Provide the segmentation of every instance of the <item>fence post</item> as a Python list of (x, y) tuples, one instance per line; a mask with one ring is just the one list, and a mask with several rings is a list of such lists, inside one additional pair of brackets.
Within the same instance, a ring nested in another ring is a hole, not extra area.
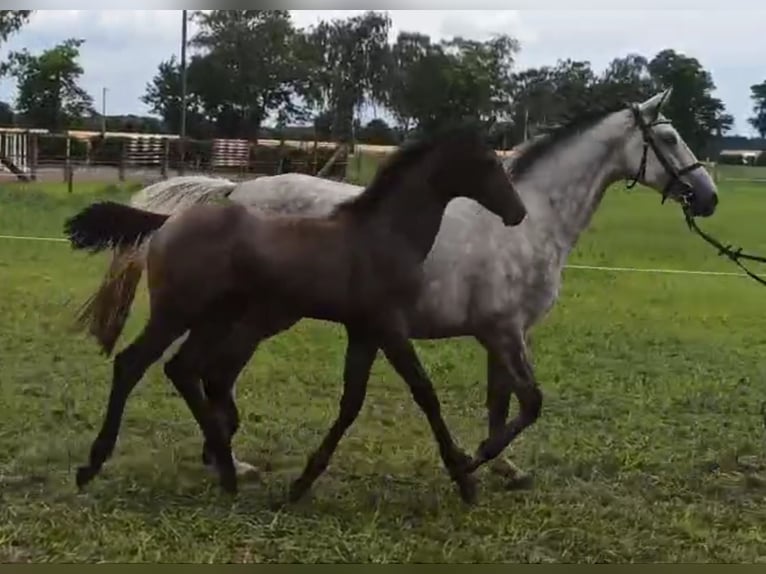
[(66, 169), (66, 177), (68, 192), (70, 195), (73, 191), (73, 167), (70, 162)]
[(71, 167), (71, 141), (69, 136), (67, 135), (66, 139), (65, 158), (63, 174), (64, 179), (64, 183), (68, 183), (70, 180), (69, 172)]
[(178, 175), (183, 176), (185, 173), (185, 165), (186, 157), (185, 159), (186, 151), (186, 145), (185, 136), (182, 134), (178, 141), (179, 143), (179, 156), (180, 162), (178, 166)]
[(318, 168), (318, 137), (315, 130), (313, 148), (312, 166), (311, 175), (316, 175)]
[(119, 160), (118, 169), (118, 178), (121, 183), (125, 181), (126, 145), (126, 139), (121, 139)]
[(164, 180), (168, 178), (169, 160), (169, 147), (170, 143), (168, 138), (164, 138), (164, 147), (163, 158), (161, 168), (161, 174)]
[(36, 181), (37, 175), (37, 169), (39, 153), (38, 149), (38, 134), (28, 134), (30, 147), (29, 152), (29, 174), (31, 181)]

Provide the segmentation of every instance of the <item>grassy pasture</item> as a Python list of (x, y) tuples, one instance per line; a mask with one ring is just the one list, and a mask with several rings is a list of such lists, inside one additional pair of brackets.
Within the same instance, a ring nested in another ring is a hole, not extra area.
[[(72, 315), (100, 280), (108, 258), (73, 253), (67, 244), (2, 238), (0, 250), (0, 561), (452, 561), (766, 561), (766, 443), (762, 405), (766, 400), (764, 288), (742, 277), (567, 270), (559, 303), (533, 334), (534, 361), (545, 396), (542, 418), (510, 450), (517, 462), (534, 473), (534, 487), (524, 491), (508, 491), (500, 480), (481, 471), (480, 502), (475, 508), (464, 508), (442, 468), (426, 422), (389, 366), (379, 358), (365, 407), (309, 498), (277, 513), (269, 504), (283, 493), (336, 415), (344, 341), (340, 328), (308, 320), (262, 346), (238, 383), (243, 425), (235, 444), (239, 455), (263, 468), (261, 480), (243, 484), (235, 501), (223, 495), (199, 463), (200, 436), (192, 418), (155, 365), (130, 401), (114, 458), (83, 495), (76, 492), (73, 469), (85, 459), (105, 406), (111, 366), (87, 337), (71, 332)], [(679, 211), (650, 191), (627, 192), (617, 185), (609, 194), (569, 260), (571, 264), (722, 271), (736, 270), (685, 229)], [(440, 394), (446, 419), (462, 445), (472, 450), (485, 433), (483, 353), (473, 339), (417, 343)], [(99, 197), (128, 198), (127, 189), (87, 184), (69, 196), (61, 186), (6, 186), (0, 189), (0, 235), (57, 237), (66, 216)], [(766, 253), (766, 186), (723, 185), (719, 213), (704, 228), (757, 252)], [(122, 343), (137, 333), (147, 309), (143, 283)]]

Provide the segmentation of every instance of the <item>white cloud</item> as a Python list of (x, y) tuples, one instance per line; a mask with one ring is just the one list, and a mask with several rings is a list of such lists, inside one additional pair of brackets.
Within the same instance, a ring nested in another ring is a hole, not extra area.
[[(698, 58), (711, 72), (719, 89), (718, 94), (737, 119), (736, 130), (749, 134), (745, 119), (750, 111), (749, 86), (766, 78), (766, 61), (762, 57), (762, 25), (766, 18), (766, 10), (756, 10), (762, 0), (742, 0), (736, 10), (727, 10), (709, 0), (644, 0), (640, 3), (621, 1), (623, 9), (601, 10), (528, 9), (524, 10), (389, 10), (393, 24), (392, 37), (402, 30), (415, 30), (440, 38), (458, 35), (479, 39), (498, 33), (507, 33), (519, 39), (522, 47), (518, 62), (521, 67), (551, 64), (559, 58), (588, 59), (599, 70), (614, 57), (635, 51), (649, 56), (664, 48), (672, 48)], [(44, 10), (36, 13), (29, 25), (2, 47), (0, 58), (11, 49), (27, 48), (33, 52), (49, 47), (70, 36), (87, 39), (81, 51), (85, 86), (98, 101), (102, 86), (109, 87), (107, 111), (112, 113), (147, 112), (139, 99), (161, 61), (180, 51), (180, 10)], [(294, 19), (300, 27), (315, 24), (322, 18), (342, 17), (362, 10), (293, 10)], [(12, 99), (14, 87), (6, 77), (0, 81), (0, 99)], [(591, 0), (587, 5), (614, 6), (613, 0)], [(512, 3), (527, 8), (533, 5), (530, 1)], [(483, 2), (482, 7), (499, 6), (500, 2)], [(626, 9), (629, 5), (654, 9)], [(562, 0), (547, 5), (566, 6)], [(692, 8), (678, 11), (672, 7)], [(534, 2), (538, 8), (545, 4)]]

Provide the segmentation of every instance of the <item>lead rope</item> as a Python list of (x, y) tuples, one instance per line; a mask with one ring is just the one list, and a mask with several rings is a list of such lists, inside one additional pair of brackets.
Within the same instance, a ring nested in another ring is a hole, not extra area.
[(704, 240), (710, 244), (718, 250), (718, 255), (725, 256), (739, 267), (750, 277), (762, 285), (766, 285), (766, 280), (752, 272), (740, 261), (743, 259), (762, 263), (766, 263), (766, 257), (745, 253), (739, 248), (735, 248), (731, 245), (725, 245), (699, 228), (694, 219), (687, 209), (684, 209), (684, 217), (689, 228), (700, 236)]

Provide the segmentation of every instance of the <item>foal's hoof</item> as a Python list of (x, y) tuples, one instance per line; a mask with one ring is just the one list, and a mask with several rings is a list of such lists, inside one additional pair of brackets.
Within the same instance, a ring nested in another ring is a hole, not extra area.
[(232, 495), (236, 495), (238, 490), (238, 483), (236, 473), (232, 472), (226, 472), (220, 474), (220, 485), (223, 491), (228, 494)]
[(534, 484), (534, 479), (531, 474), (525, 473), (514, 478), (506, 480), (505, 487), (508, 490), (529, 490), (533, 488)]
[(463, 502), (469, 505), (475, 505), (478, 499), (476, 479), (469, 475), (465, 475), (464, 477), (458, 480), (458, 486), (461, 498)]
[(299, 478), (294, 481), (290, 486), (288, 495), (288, 499), (289, 503), (293, 504), (298, 502), (302, 498), (303, 498), (310, 486), (306, 484)]
[(77, 469), (76, 476), (76, 484), (79, 490), (83, 490), (86, 485), (94, 478), (98, 471), (89, 466), (82, 466)]

